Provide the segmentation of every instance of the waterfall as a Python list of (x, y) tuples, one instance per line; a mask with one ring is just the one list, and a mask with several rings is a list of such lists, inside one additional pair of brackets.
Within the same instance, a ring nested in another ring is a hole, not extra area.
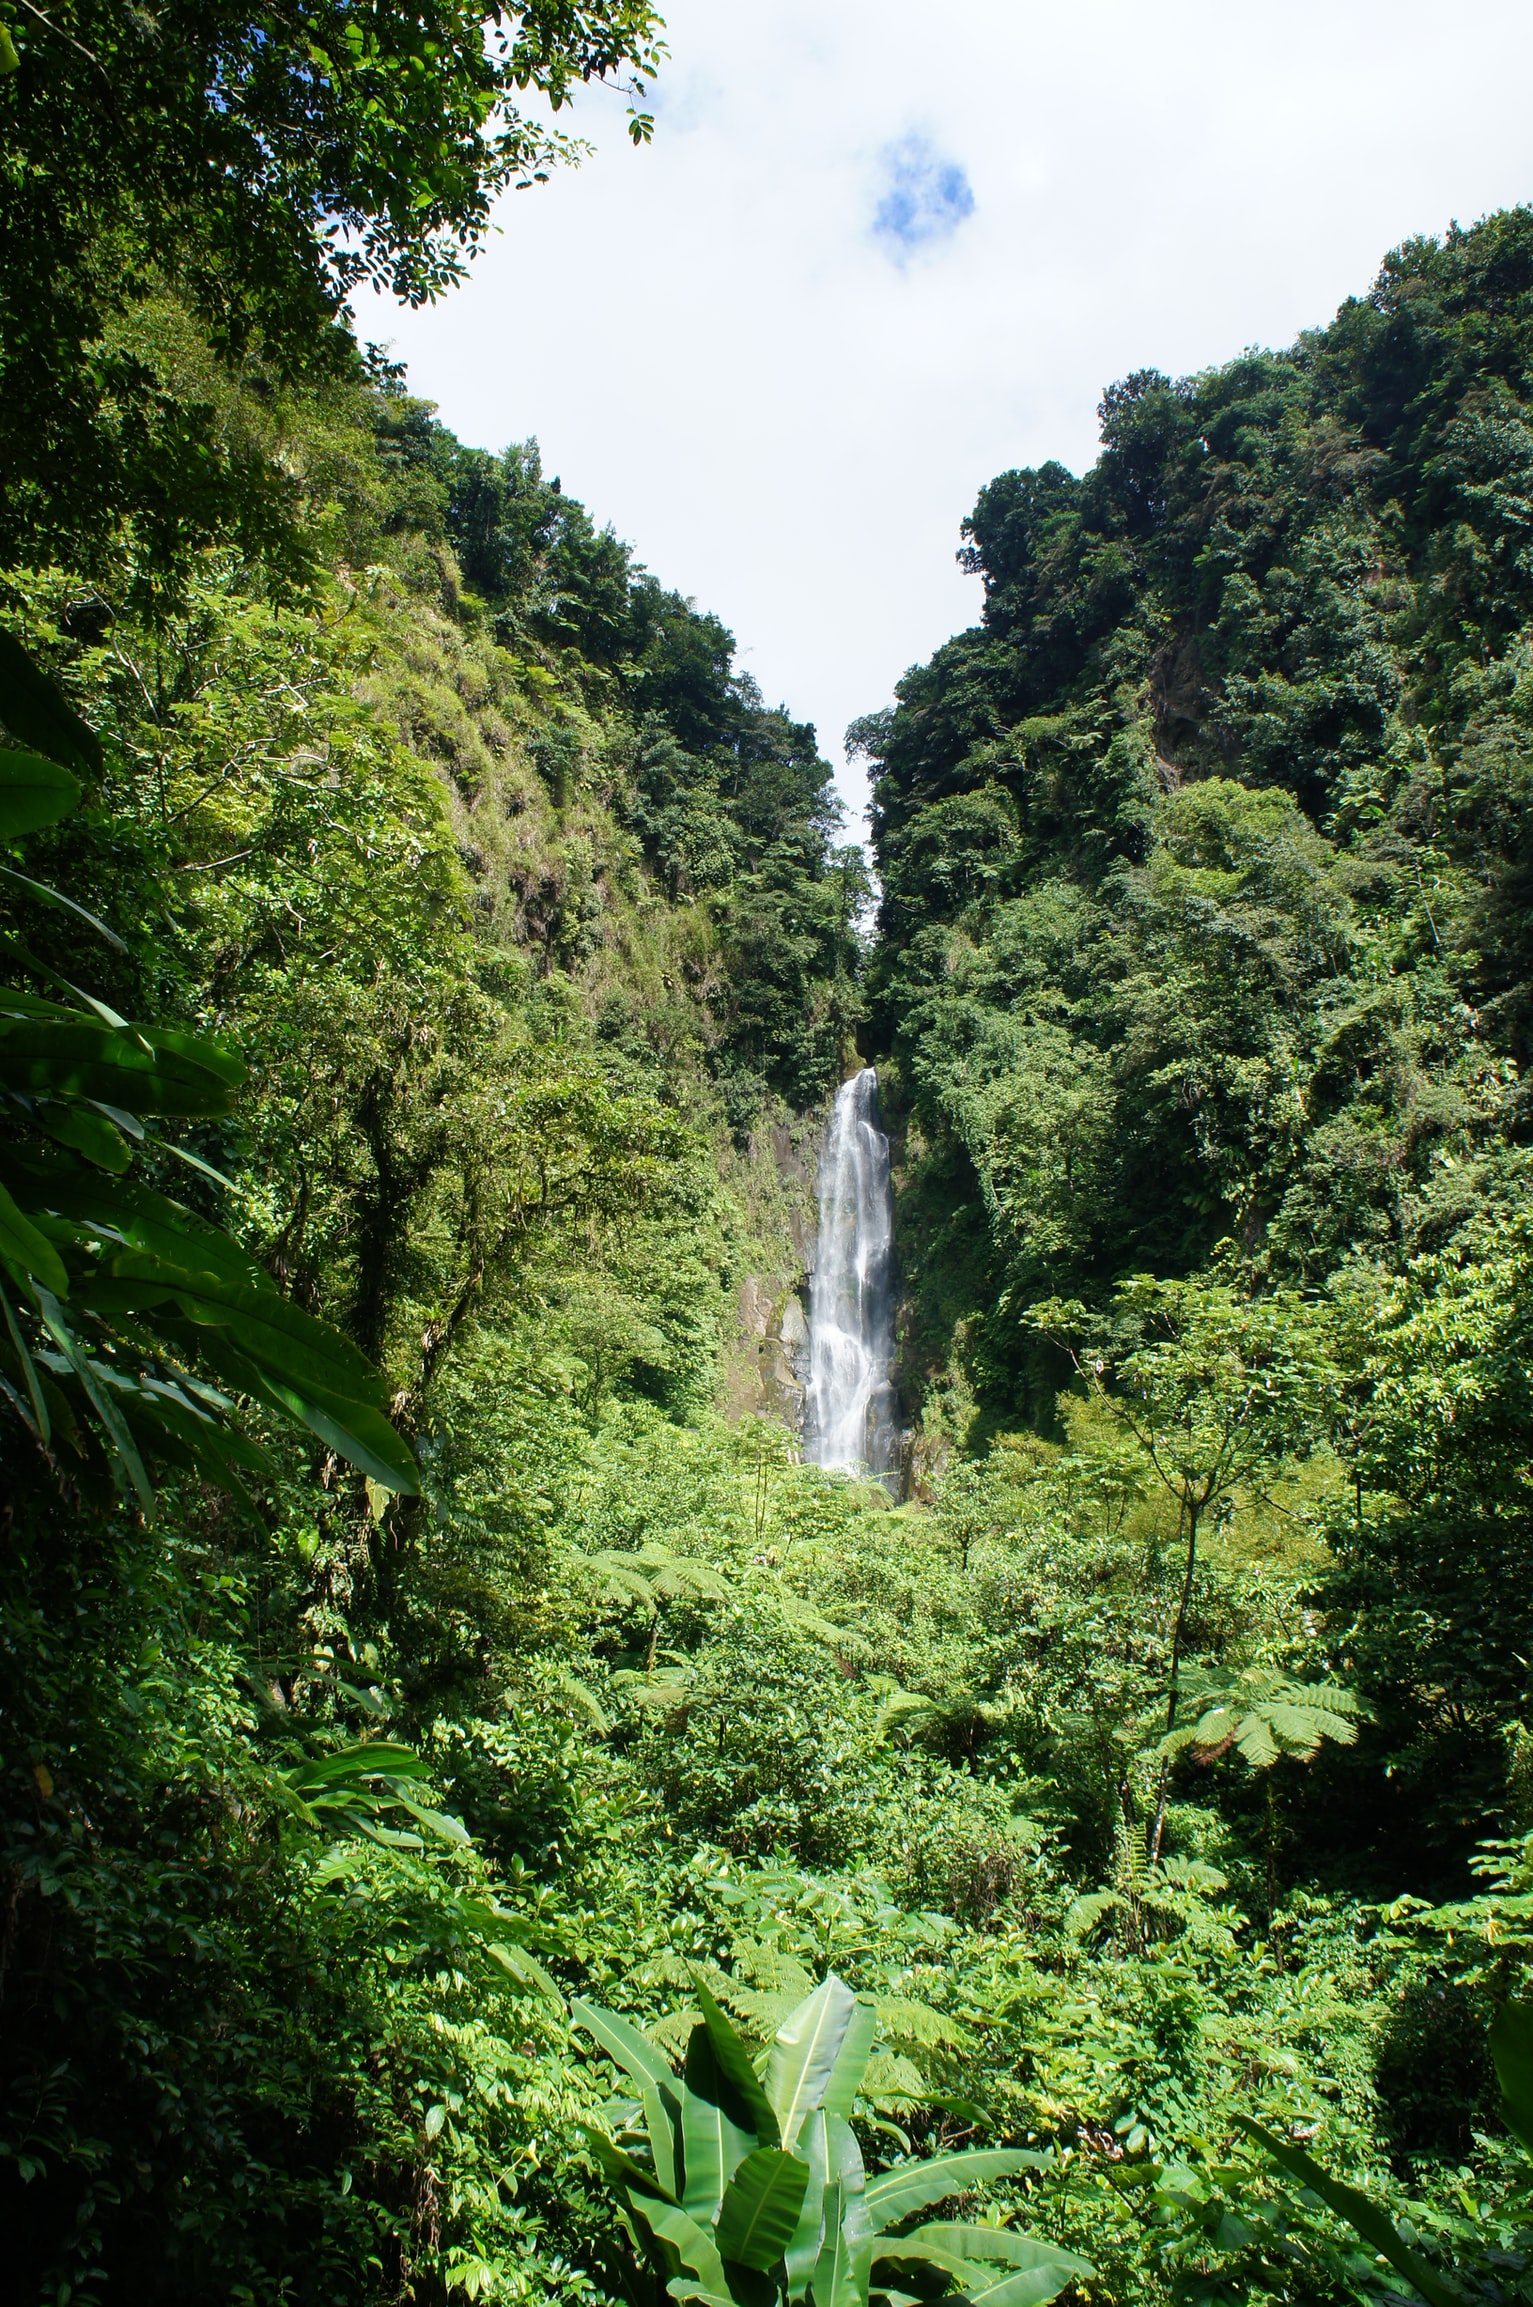
[(810, 1370), (805, 1409), (804, 1456), (827, 1468), (861, 1467), (882, 1475), (897, 1466), (899, 1441), (893, 1376), (892, 1189), (888, 1141), (877, 1125), (877, 1079), (868, 1067), (843, 1084), (836, 1096), (818, 1180), (819, 1220), (817, 1256), (811, 1286), (809, 1332)]

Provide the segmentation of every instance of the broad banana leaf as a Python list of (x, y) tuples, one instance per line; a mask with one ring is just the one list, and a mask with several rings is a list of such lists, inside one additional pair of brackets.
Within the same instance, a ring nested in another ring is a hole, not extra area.
[(776, 2146), (781, 2142), (777, 2116), (741, 2039), (701, 1978), (693, 1974), (699, 2009), (721, 2069), (738, 2092), (744, 2105), (749, 2109), (759, 2146)]
[(634, 2196), (651, 2196), (668, 2203), (672, 2198), (663, 2191), (654, 2172), (648, 2170), (595, 2125), (581, 2123), (577, 2127), (583, 2136), (592, 2155), (609, 2181), (621, 2190), (626, 2190), (626, 2197), (630, 2202)]
[(802, 2301), (816, 2269), (825, 2240), (827, 2182), (829, 2175), (827, 2120), (822, 2109), (809, 2114), (800, 2130), (796, 2151), (807, 2162), (808, 2178), (799, 2218), (784, 2254), (786, 2277), (790, 2301)]
[(675, 2096), (678, 2078), (663, 2054), (632, 2023), (619, 2015), (577, 1997), (571, 2005), (573, 2023), (589, 2032), (611, 2059), (641, 2084), (654, 2081)]
[(903, 2163), (869, 2181), (867, 2189), (868, 2212), (880, 2231), (926, 2205), (963, 2192), (990, 2179), (1012, 2176), (1025, 2169), (1047, 2167), (1049, 2159), (1044, 2153), (1020, 2150), (969, 2150)]
[(717, 2219), (716, 2240), (722, 2258), (756, 2270), (769, 2271), (780, 2261), (797, 2225), (810, 2175), (808, 2165), (778, 2148), (755, 2148), (743, 2159), (725, 2191)]
[[(976, 2280), (972, 2274), (964, 2286), (963, 2297), (969, 2307), (1047, 2307), (1074, 2278), (1072, 2270), (1060, 2264), (1019, 2271), (993, 2274), (988, 2270)], [(960, 2302), (954, 2301), (951, 2307), (960, 2307)]]
[[(681, 2103), (681, 2128), (684, 2166), (683, 2209), (706, 2224), (715, 2221), (735, 2173), (757, 2147), (755, 2131), (737, 2088), (723, 2073), (706, 2022), (695, 2027), (688, 2045)], [(725, 2256), (740, 2257), (721, 2241), (719, 2245)]]
[(867, 2307), (872, 2248), (871, 2242), (848, 2231), (841, 2186), (834, 2181), (826, 2188), (824, 2238), (812, 2285), (815, 2307)]
[(59, 820), (77, 807), (81, 796), (80, 783), (66, 768), (36, 752), (6, 749), (0, 751), (0, 840), (10, 841)]
[(781, 2026), (770, 2051), (765, 2076), (765, 2091), (778, 2122), (782, 2146), (793, 2149), (803, 2117), (821, 2105), (857, 2005), (852, 1991), (832, 1972)]
[(997, 2260), (1022, 2269), (1033, 2270), (1056, 2266), (1065, 2270), (1066, 2276), (1089, 2279), (1096, 2273), (1091, 2263), (1048, 2240), (1012, 2230), (958, 2222), (930, 2222), (890, 2246), (892, 2250), (903, 2250), (917, 2243), (927, 2244), (968, 2260)]
[(857, 2095), (862, 2086), (877, 2027), (877, 2005), (870, 2000), (859, 1998), (848, 2020), (846, 2031), (822, 2095), (821, 2104), (826, 2115), (848, 2118), (852, 2115)]
[(22, 746), (32, 748), (56, 762), (87, 774), (102, 767), (102, 750), (99, 739), (74, 710), (54, 681), (34, 663), (24, 646), (11, 634), (0, 630), (0, 720)]
[[(235, 1403), (196, 1381), (184, 1363), (200, 1360), (398, 1494), (418, 1489), (414, 1457), (386, 1419), (389, 1396), (381, 1378), (344, 1338), (281, 1298), (268, 1277), (226, 1234), (125, 1174), (147, 1134), (140, 1114), (209, 1119), (227, 1113), (248, 1069), (218, 1042), (171, 1027), (133, 1025), (12, 943), (11, 950), (41, 978), (74, 994), (73, 1008), (23, 988), (0, 988), (0, 1080), (9, 1128), (0, 1134), (0, 1269), (17, 1288), (17, 1303), (5, 1300), (0, 1389), (46, 1451), (57, 1433), (83, 1454), (85, 1432), (94, 1424), (118, 1475), (148, 1509), (153, 1502), (150, 1462), (188, 1469), (244, 1498), (235, 1470), (269, 1472), (267, 1457), (237, 1431)], [(17, 743), (0, 747), (0, 840), (13, 839), (69, 813), (81, 796), (78, 776), (101, 768), (101, 746), (61, 693), (10, 634), (0, 633), (0, 722)], [(0, 876), (85, 920), (121, 949), (121, 940), (73, 899), (3, 865)], [(115, 1349), (101, 1358), (93, 1342), (104, 1327)], [(68, 1397), (73, 1386), (84, 1401), (83, 1427)]]
[(247, 1077), (244, 1065), (209, 1041), (161, 1029), (111, 1028), (94, 1017), (64, 1015), (40, 1020), (0, 1017), (0, 1087), (29, 1095), (94, 1100), (178, 1118), (210, 1118), (229, 1112), (231, 1090), (241, 1087)]
[(659, 2188), (672, 2200), (680, 2198), (682, 2173), (678, 2169), (678, 2139), (682, 2123), (682, 2104), (676, 2076), (665, 2056), (623, 2017), (577, 1998), (571, 2005), (573, 2023), (592, 2034), (602, 2049), (639, 2084)]
[(634, 2215), (663, 2243), (670, 2246), (681, 2266), (699, 2279), (708, 2291), (728, 2298), (729, 2287), (722, 2257), (711, 2233), (677, 2205), (663, 2203), (655, 2196), (634, 2192), (629, 2198)]
[[(902, 2238), (883, 2238), (875, 2256), (874, 2275), (878, 2282), (899, 2278), (901, 2269), (926, 2263), (953, 2276), (966, 2301), (986, 2307), (1045, 2307), (1073, 2280), (1091, 2278), (1096, 2272), (1090, 2262), (1050, 2242), (1010, 2231), (959, 2223), (931, 2223)], [(985, 2263), (1002, 2262), (1000, 2268)]]

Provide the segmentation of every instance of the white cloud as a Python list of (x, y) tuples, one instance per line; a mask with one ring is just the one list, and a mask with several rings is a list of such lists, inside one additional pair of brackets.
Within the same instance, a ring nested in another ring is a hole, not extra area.
[[(423, 315), (363, 307), (362, 332), (392, 339), (412, 378), (463, 438), (492, 447), (535, 433), (553, 470), (662, 577), (724, 616), (767, 695), (815, 722), (833, 760), (848, 720), (886, 702), (900, 673), (977, 614), (977, 590), (954, 566), (959, 523), (985, 479), (1013, 464), (1092, 460), (1100, 387), (1138, 365), (1185, 373), (1325, 320), (1400, 240), (1533, 195), (1533, 12), (1511, 0), (1289, 0), (1284, 7), (1234, 0), (867, 0), (673, 0), (653, 148), (630, 148), (620, 99), (593, 93), (574, 116), (600, 150), (580, 173), (504, 201), (501, 233), (455, 296)], [(973, 212), (901, 266), (874, 227), (894, 148), (913, 136), (972, 188)], [(863, 791), (854, 769), (842, 781), (855, 807)]]

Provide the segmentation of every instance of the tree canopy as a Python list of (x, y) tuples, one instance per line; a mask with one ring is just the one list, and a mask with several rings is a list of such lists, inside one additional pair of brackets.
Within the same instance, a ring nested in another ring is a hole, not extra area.
[(119, 524), (130, 514), (147, 527), (145, 581), (168, 583), (194, 545), (226, 532), (301, 566), (303, 549), (284, 521), (285, 495), (260, 460), (229, 453), (203, 407), (165, 394), (120, 323), (159, 284), (186, 298), (222, 358), (236, 366), (254, 351), (283, 376), (320, 371), (338, 355), (328, 324), (357, 289), (376, 285), (413, 304), (431, 300), (458, 277), (488, 228), (495, 195), (579, 155), (578, 144), (520, 109), (528, 96), (558, 115), (583, 84), (626, 79), (634, 138), (649, 136), (643, 85), (659, 61), (659, 16), (642, 0), (538, 0), (528, 6), (295, 0), (254, 8), (219, 0), (170, 0), (151, 9), (102, 0), (63, 0), (46, 11), (11, 0), (0, 11), (0, 348), (0, 386), (7, 408), (0, 559), (34, 546), (77, 560), (120, 549)]

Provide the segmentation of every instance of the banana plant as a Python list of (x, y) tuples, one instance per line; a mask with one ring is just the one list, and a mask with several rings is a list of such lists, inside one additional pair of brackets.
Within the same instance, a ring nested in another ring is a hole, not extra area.
[(970, 2150), (911, 2160), (869, 2177), (852, 2120), (875, 2037), (876, 2008), (832, 1973), (786, 2018), (760, 2064), (704, 1986), (695, 1981), (701, 2018), (690, 2036), (682, 2075), (628, 2019), (577, 1999), (572, 2015), (638, 2089), (647, 2160), (595, 2125), (583, 2127), (588, 2146), (619, 2204), (643, 2296), (721, 2307), (888, 2307), (940, 2297), (948, 2307), (1044, 2307), (1070, 2283), (1094, 2274), (1089, 2263), (1051, 2243), (1008, 2229), (940, 2221), (902, 2228), (915, 2214), (986, 2182), (1045, 2164), (1047, 2157), (1027, 2150)]
[[(169, 1028), (133, 1023), (38, 959), (17, 937), (0, 935), (0, 947), (25, 976), (68, 998), (0, 984), (0, 1398), (59, 1473), (89, 1486), (97, 1441), (121, 1490), (150, 1511), (159, 1467), (187, 1469), (243, 1500), (242, 1474), (272, 1471), (268, 1457), (240, 1425), (236, 1394), (307, 1430), (388, 1491), (416, 1491), (416, 1461), (389, 1421), (386, 1382), (360, 1353), (326, 1324), (289, 1303), (230, 1235), (129, 1173), (148, 1144), (205, 1172), (209, 1165), (156, 1134), (167, 1123), (226, 1114), (246, 1068), (216, 1041)], [(121, 939), (74, 900), (3, 861), (4, 849), (73, 812), (102, 756), (97, 738), (11, 636), (0, 633), (0, 731), (0, 825), (0, 882), (89, 927), (121, 951)]]

